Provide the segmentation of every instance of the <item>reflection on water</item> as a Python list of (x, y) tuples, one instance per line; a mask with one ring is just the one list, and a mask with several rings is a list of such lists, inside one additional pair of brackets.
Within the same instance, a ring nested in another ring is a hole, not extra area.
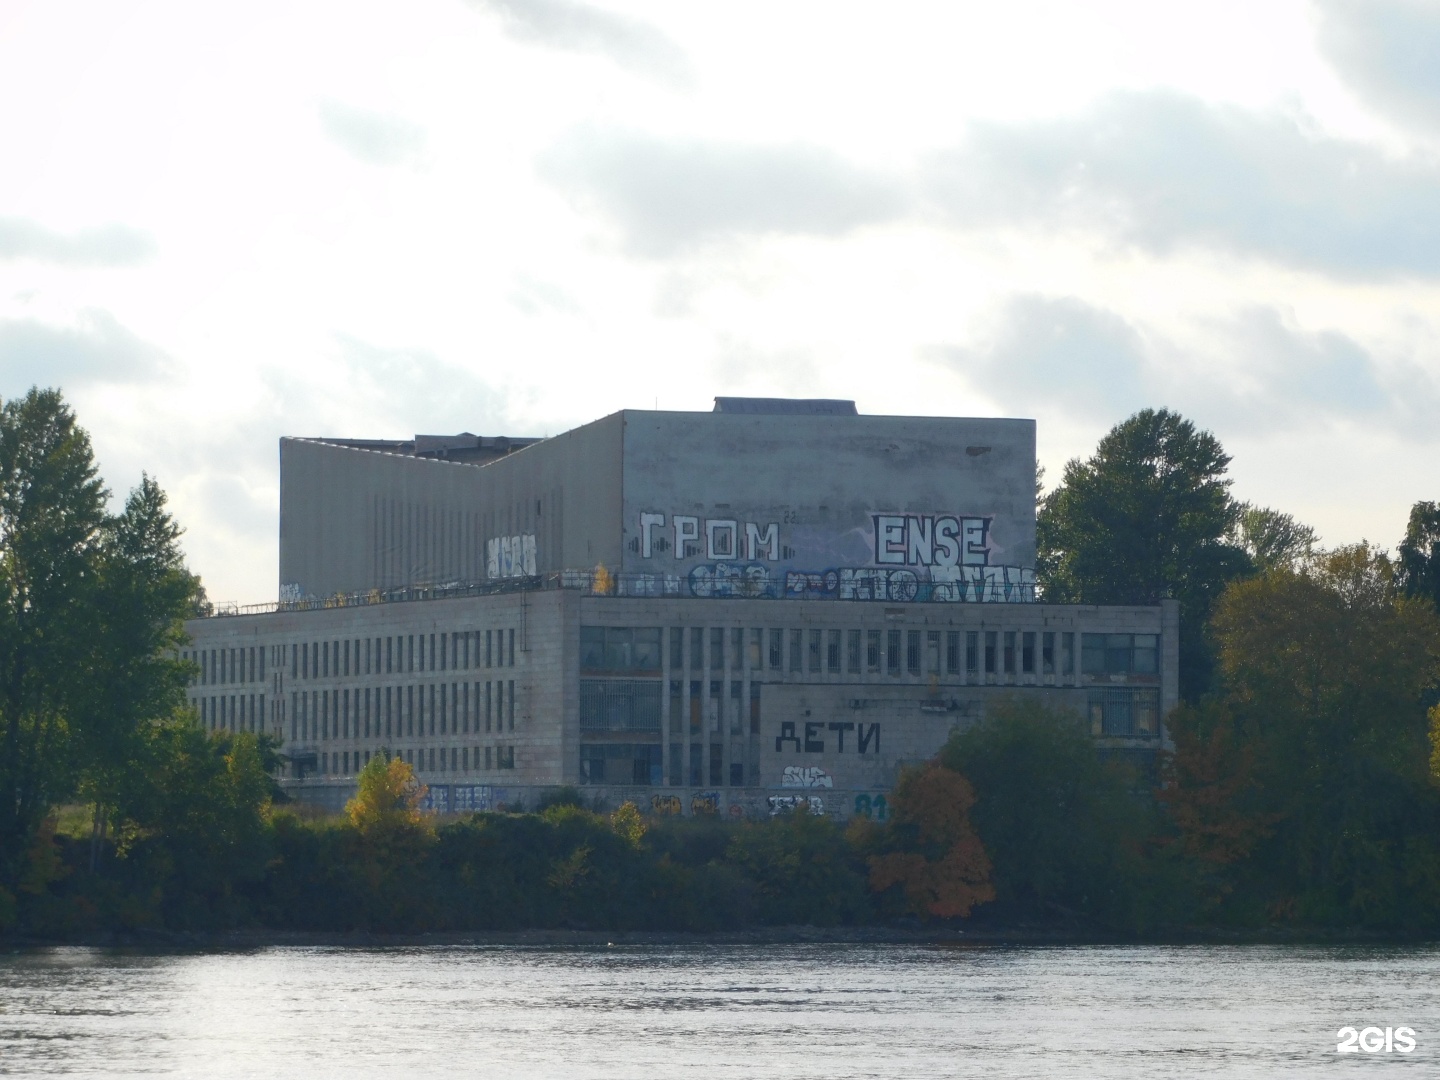
[[(22, 1075), (241, 1077), (340, 1076), (631, 1077), (987, 1077), (1311, 1076), (1359, 1066), (1407, 1069), (1406, 1075), (1435, 1075), (1440, 1056), (1440, 948), (1211, 947), (934, 947), (845, 945), (757, 946), (582, 949), (467, 947), (367, 949), (286, 947), (242, 953), (158, 955), (75, 948), (35, 950), (0, 957), (0, 1073)], [(1412, 1026), (1419, 1044), (1413, 1054), (1336, 1055), (1336, 1031), (1346, 1025)]]

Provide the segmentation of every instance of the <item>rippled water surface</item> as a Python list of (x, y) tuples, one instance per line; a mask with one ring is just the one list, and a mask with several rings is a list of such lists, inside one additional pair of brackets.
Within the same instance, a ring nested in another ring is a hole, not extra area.
[[(59, 948), (0, 955), (0, 1074), (48, 1076), (325, 1077), (376, 1076), (816, 1078), (969, 1076), (1024, 1077), (1310, 1076), (1381, 1067), (1390, 1075), (1440, 1075), (1440, 948), (1214, 947), (754, 946), (551, 949), (502, 947), (300, 948), (181, 955)], [(1336, 1055), (1336, 1031), (1346, 1024), (1414, 1027), (1419, 1045), (1413, 1053)]]

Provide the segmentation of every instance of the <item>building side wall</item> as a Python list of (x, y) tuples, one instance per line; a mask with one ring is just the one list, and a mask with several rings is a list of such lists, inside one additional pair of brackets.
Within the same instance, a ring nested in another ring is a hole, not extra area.
[[(1004, 586), (1032, 580), (1035, 557), (1035, 426), (1032, 420), (915, 417), (697, 414), (631, 411), (624, 414), (624, 571), (672, 579), (671, 591), (686, 595), (799, 595), (815, 599), (844, 598), (847, 589), (875, 598), (914, 599), (917, 586), (933, 599), (993, 599), (1007, 594)], [(998, 580), (1001, 587), (977, 594), (976, 584)]]
[[(185, 654), (203, 667), (189, 695), (207, 729), (271, 731), (293, 763), (285, 782), (297, 795), (340, 808), (368, 754), (395, 753), (412, 762), (445, 810), (532, 804), (546, 789), (575, 784), (597, 799), (632, 798), (660, 813), (757, 813), (803, 800), (842, 816), (884, 806), (901, 768), (932, 757), (953, 730), (979, 721), (1002, 700), (1017, 696), (1071, 709), (1105, 752), (1149, 760), (1167, 741), (1158, 722), (1122, 734), (1110, 729), (1096, 705), (1145, 694), (1168, 710), (1177, 678), (1171, 606), (952, 605), (586, 596), (568, 588), (194, 620)], [(1149, 641), (1160, 669), (1087, 673), (1083, 653), (1087, 634), (1111, 648), (1129, 639)], [(600, 631), (658, 644), (645, 658), (618, 650), (620, 669), (582, 650), (582, 635)]]
[(420, 585), (481, 581), (619, 562), (621, 419), (616, 415), (526, 448), (484, 467), (336, 446), (311, 440), (281, 439), (280, 598), (323, 597)]

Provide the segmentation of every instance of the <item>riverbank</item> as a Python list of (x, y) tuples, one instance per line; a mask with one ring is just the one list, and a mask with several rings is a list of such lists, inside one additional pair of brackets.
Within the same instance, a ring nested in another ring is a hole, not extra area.
[(96, 933), (61, 938), (0, 936), (0, 949), (11, 950), (65, 946), (108, 948), (234, 950), (270, 948), (354, 948), (369, 949), (435, 947), (572, 949), (810, 945), (815, 944), (1040, 946), (1327, 945), (1413, 945), (1436, 943), (1434, 936), (1389, 934), (1353, 929), (1275, 927), (1255, 929), (1190, 928), (1147, 934), (1129, 934), (1039, 926), (986, 926), (969, 928), (893, 926), (828, 927), (788, 926), (698, 933), (689, 932), (541, 929), (508, 931), (418, 933), (316, 932), (258, 929), (204, 932), (154, 930)]

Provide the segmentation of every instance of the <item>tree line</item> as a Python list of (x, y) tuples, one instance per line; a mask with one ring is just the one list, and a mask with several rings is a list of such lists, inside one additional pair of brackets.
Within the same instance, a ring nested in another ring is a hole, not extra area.
[(287, 802), (273, 780), (280, 758), (268, 736), (202, 732), (185, 700), (184, 619), (206, 609), (201, 582), (186, 569), (163, 491), (148, 476), (113, 513), (86, 434), (58, 392), (38, 389), (0, 405), (0, 931), (58, 936), (140, 928), (424, 931), (570, 927), (708, 930), (758, 925), (967, 920), (1121, 932), (1289, 926), (1422, 934), (1440, 927), (1440, 506), (1418, 502), (1394, 554), (1365, 543), (1327, 550), (1291, 515), (1234, 500), (1220, 442), (1173, 412), (1144, 410), (1115, 427), (1039, 501), (1037, 575), (1046, 601), (1109, 604), (1181, 603), (1182, 705), (1166, 719), (1173, 743), (1149, 768), (1102, 758), (1078, 716), (1017, 697), (951, 737), (935, 760), (898, 778), (889, 821), (841, 824), (800, 812), (761, 822), (647, 819), (632, 806), (599, 808), (564, 790), (530, 812), (435, 818), (418, 811), (419, 786), (404, 762), (372, 759), (344, 816), (324, 816)]

